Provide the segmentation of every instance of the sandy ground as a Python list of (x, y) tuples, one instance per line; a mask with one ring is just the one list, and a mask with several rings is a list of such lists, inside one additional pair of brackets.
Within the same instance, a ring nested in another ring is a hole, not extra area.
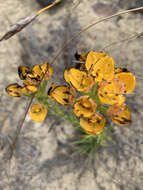
[[(98, 153), (96, 161), (89, 168), (85, 163), (85, 157), (79, 156), (72, 157), (75, 148), (71, 145), (71, 139), (75, 136), (70, 124), (61, 120), (50, 113), (43, 124), (36, 124), (27, 116), (20, 136), (16, 146), (16, 150), (11, 162), (10, 169), (7, 160), (7, 152), (11, 141), (15, 136), (17, 128), (23, 117), (29, 100), (25, 98), (18, 99), (7, 96), (4, 89), (9, 84), (15, 82), (19, 82), (17, 71), (18, 66), (23, 65), (31, 66), (35, 64), (39, 64), (46, 60), (51, 61), (65, 42), (69, 39), (78, 31), (89, 24), (94, 22), (100, 18), (114, 13), (124, 8), (130, 8), (126, 1), (125, 7), (118, 1), (81, 0), (75, 10), (71, 8), (76, 5), (77, 1), (72, 2), (67, 0), (64, 4), (47, 12), (42, 15), (32, 24), (25, 29), (19, 34), (8, 40), (0, 43), (0, 146), (0, 190), (84, 190), (143, 190), (143, 130), (142, 126), (143, 118), (143, 85), (142, 80), (137, 80), (136, 90), (134, 94), (128, 96), (128, 104), (132, 111), (132, 117), (133, 121), (131, 126), (125, 128), (115, 127), (114, 136), (115, 143), (103, 149)], [(136, 33), (143, 31), (142, 21), (143, 17), (141, 14), (128, 14), (97, 25), (86, 32), (68, 46), (62, 55), (56, 61), (54, 65), (55, 73), (52, 80), (58, 84), (63, 82), (63, 72), (64, 68), (70, 65), (74, 54), (77, 50), (82, 51), (87, 51), (91, 50), (100, 51), (110, 43), (127, 38)], [(126, 67), (140, 78), (143, 74), (142, 60), (143, 52), (143, 41), (141, 37), (124, 43), (117, 44), (105, 50), (107, 53), (114, 58), (116, 65)], [(8, 30), (9, 26), (20, 18), (31, 15), (40, 9), (40, 5), (34, 0), (6, 0), (0, 2), (0, 27), (0, 35), (2, 35)], [(53, 126), (53, 130), (48, 134), (48, 129)], [(68, 14), (72, 10), (72, 15)]]

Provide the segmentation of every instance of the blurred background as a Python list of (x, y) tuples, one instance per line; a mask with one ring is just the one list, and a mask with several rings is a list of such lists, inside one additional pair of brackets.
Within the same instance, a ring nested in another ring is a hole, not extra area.
[[(143, 188), (143, 86), (143, 66), (143, 43), (142, 36), (121, 42), (106, 48), (104, 48), (114, 42), (130, 38), (136, 34), (143, 32), (143, 27), (142, 23), (143, 17), (142, 11), (119, 16), (97, 25), (85, 32), (68, 46), (63, 53), (59, 56), (54, 64), (54, 75), (51, 82), (56, 82), (56, 84), (64, 84), (63, 70), (71, 65), (76, 51), (82, 52), (95, 51), (106, 51), (110, 56), (114, 58), (116, 66), (125, 67), (136, 75), (137, 81), (135, 92), (127, 97), (127, 103), (132, 111), (132, 122), (131, 126), (125, 127), (115, 127), (113, 131), (113, 137), (114, 143), (110, 143), (107, 147), (100, 149), (94, 163), (89, 167), (85, 162), (86, 156), (71, 156), (75, 150), (71, 142), (76, 137), (70, 124), (53, 115), (49, 112), (45, 122), (41, 124), (32, 122), (27, 114), (27, 117), (16, 145), (16, 150), (10, 164), (7, 160), (9, 149), (9, 145), (15, 137), (18, 127), (24, 115), (29, 99), (24, 97), (22, 98), (13, 98), (8, 96), (5, 92), (5, 88), (11, 83), (20, 82), (17, 71), (18, 66), (23, 65), (32, 67), (35, 64), (42, 64), (44, 60), (51, 62), (64, 43), (84, 27), (102, 18), (113, 14), (122, 10), (143, 6), (143, 2), (140, 0), (78, 0), (62, 0), (61, 4), (45, 12), (34, 22), (19, 33), (8, 40), (0, 43), (0, 142), (0, 190), (61, 190), (142, 190)], [(43, 7), (54, 1), (38, 0), (13, 0), (0, 1), (1, 12), (0, 10), (0, 37), (8, 30), (10, 25), (15, 23), (19, 19), (33, 14)], [(52, 127), (52, 132), (48, 132), (50, 127)]]

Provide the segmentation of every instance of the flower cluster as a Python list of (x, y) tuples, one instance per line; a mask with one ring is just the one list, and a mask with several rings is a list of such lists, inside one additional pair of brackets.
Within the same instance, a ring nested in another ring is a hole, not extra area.
[[(78, 54), (76, 53), (75, 57), (78, 63), (75, 67), (65, 69), (64, 74), (64, 78), (67, 84), (68, 85), (63, 85), (57, 86), (54, 84), (51, 85), (47, 92), (46, 99), (50, 98), (50, 99), (54, 100), (60, 104), (69, 106), (73, 109), (73, 113), (79, 118), (80, 127), (84, 129), (87, 134), (91, 135), (95, 134), (99, 134), (103, 131), (106, 124), (106, 120), (107, 116), (111, 119), (111, 121), (117, 125), (122, 126), (126, 126), (130, 124), (131, 120), (131, 112), (125, 103), (125, 95), (133, 92), (136, 83), (135, 76), (125, 68), (116, 68), (113, 59), (105, 53), (91, 51), (87, 54)], [(48, 79), (52, 76), (53, 70), (51, 65), (46, 62), (40, 66), (41, 65), (35, 65), (30, 71), (30, 68), (21, 66), (18, 70), (20, 79), (25, 81), (23, 87), (17, 84), (17, 83), (9, 85), (6, 89), (7, 93), (11, 96), (18, 97), (25, 93), (37, 93), (39, 85), (43, 79)], [(47, 108), (42, 104), (35, 104), (31, 107), (30, 114), (31, 118), (37, 122), (42, 122), (45, 118), (47, 114)]]
[(31, 70), (29, 67), (25, 66), (19, 66), (18, 69), (19, 78), (24, 81), (22, 86), (17, 83), (10, 84), (6, 89), (7, 94), (13, 97), (20, 97), (24, 94), (26, 93), (30, 93), (32, 94), (37, 92), (40, 83), (43, 79), (48, 80), (49, 80), (53, 73), (53, 69), (51, 65), (47, 62), (46, 62), (41, 65), (35, 65)]
[[(52, 99), (63, 105), (69, 105), (73, 107), (73, 111), (76, 116), (80, 118), (80, 126), (85, 130), (87, 134), (100, 134), (103, 130), (105, 126), (106, 122), (106, 117), (109, 116), (112, 122), (120, 126), (125, 126), (131, 123), (131, 113), (129, 109), (125, 103), (125, 94), (129, 94), (134, 90), (136, 82), (135, 78), (133, 74), (129, 72), (124, 68), (115, 68), (114, 60), (111, 57), (104, 53), (96, 52), (91, 51), (87, 54), (76, 54), (76, 59), (81, 62), (80, 66), (73, 67), (64, 71), (64, 76), (65, 80), (68, 84), (68, 86), (56, 86), (53, 83), (48, 92), (48, 96)], [(78, 91), (79, 93), (74, 92)]]
[[(23, 80), (23, 86), (22, 86), (17, 83), (10, 84), (6, 89), (5, 89), (8, 94), (9, 95), (13, 97), (20, 97), (24, 95), (31, 95), (37, 93), (38, 91), (39, 86), (43, 79), (44, 80), (49, 80), (51, 77), (53, 73), (53, 69), (51, 65), (47, 62), (45, 62), (41, 65), (35, 65), (31, 70), (29, 67), (25, 66), (19, 66), (18, 69), (19, 78), (22, 80)], [(30, 116), (34, 121), (38, 122), (42, 122), (45, 118), (47, 114), (47, 110), (45, 106), (41, 104), (34, 104), (31, 108), (30, 112)]]

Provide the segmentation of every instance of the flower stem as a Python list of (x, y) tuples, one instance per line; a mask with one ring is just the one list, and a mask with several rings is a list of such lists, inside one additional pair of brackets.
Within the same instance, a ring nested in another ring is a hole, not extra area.
[(37, 14), (38, 16), (45, 11), (52, 7), (61, 2), (61, 0), (56, 0), (55, 2), (44, 8), (38, 11)]

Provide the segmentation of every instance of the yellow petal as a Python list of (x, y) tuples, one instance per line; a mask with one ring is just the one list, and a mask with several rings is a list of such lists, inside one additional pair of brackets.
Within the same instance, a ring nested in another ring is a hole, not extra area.
[(105, 81), (102, 81), (99, 85), (99, 90), (97, 90), (103, 93), (101, 94), (110, 94), (114, 95), (119, 94), (124, 94), (125, 92), (125, 84), (121, 81), (115, 78), (113, 80), (109, 82)]
[(86, 72), (78, 70), (79, 69), (72, 68), (69, 70), (65, 70), (64, 75), (66, 82), (67, 82), (71, 85), (77, 89), (79, 89), (81, 85), (82, 79), (86, 76)]
[(135, 88), (136, 82), (135, 76), (131, 73), (129, 72), (123, 72), (115, 74), (115, 77), (120, 81), (124, 83), (125, 87), (125, 93), (128, 94), (132, 92), (133, 92), (134, 88)]
[(12, 84), (11, 84), (5, 89), (9, 96), (16, 97), (20, 97), (21, 95), (21, 89), (22, 87), (16, 83)]
[(65, 69), (64, 74), (64, 78), (66, 82), (70, 85), (71, 85), (70, 80), (69, 70), (67, 69)]
[(96, 52), (90, 51), (92, 52), (89, 52), (87, 56), (86, 63), (85, 65), (87, 70), (89, 71), (93, 68), (92, 67), (103, 57), (107, 55), (104, 53)]
[(97, 105), (92, 99), (87, 96), (81, 96), (81, 97), (77, 99), (74, 105), (74, 111), (75, 115), (79, 117), (82, 116), (89, 118), (90, 117), (93, 115), (96, 109)]
[(30, 116), (33, 121), (38, 122), (43, 122), (47, 114), (47, 109), (44, 105), (40, 104), (36, 104), (32, 105), (32, 106), (30, 110)]
[(81, 84), (81, 86), (78, 90), (82, 92), (89, 92), (95, 83), (95, 82), (92, 76), (85, 76), (82, 81)]
[(104, 56), (106, 57), (101, 58), (93, 67), (92, 75), (95, 76), (95, 81), (97, 82), (101, 82), (99, 81), (104, 80), (111, 81), (113, 79), (114, 75), (114, 62), (112, 58), (108, 56)]
[(103, 117), (99, 118), (101, 119), (96, 120), (96, 122), (90, 122), (92, 121), (84, 118), (80, 118), (80, 126), (85, 130), (87, 134), (92, 134), (90, 135), (96, 134), (100, 134), (103, 130), (105, 126), (106, 122), (106, 119)]
[(51, 77), (53, 73), (53, 69), (52, 65), (47, 62), (45, 62), (41, 65), (41, 69), (44, 75), (45, 75), (44, 78), (45, 80), (49, 80)]
[(94, 80), (92, 76), (88, 76), (86, 72), (85, 71), (81, 71), (77, 69), (73, 68), (69, 69), (71, 70), (65, 70), (64, 75), (64, 77), (66, 81), (67, 82), (72, 86), (78, 90), (78, 91), (83, 92), (87, 92), (91, 89), (94, 84)]
[(39, 65), (35, 65), (32, 69), (32, 71), (29, 75), (28, 73), (28, 76), (30, 79), (34, 79), (38, 81), (41, 81), (42, 80), (44, 75), (40, 66)]
[(81, 71), (77, 69), (72, 68), (71, 70), (70, 68), (69, 75), (71, 84), (77, 89), (80, 89), (82, 81), (85, 76), (87, 76), (86, 72), (82, 71)]
[(39, 90), (38, 89), (37, 87), (32, 85), (30, 85), (23, 87), (21, 90), (21, 91), (23, 94), (26, 93), (30, 92), (31, 93), (35, 93)]
[(25, 81), (24, 79), (24, 85), (26, 86), (30, 86), (28, 85), (32, 86), (35, 85), (33, 86), (38, 86), (40, 82), (40, 81), (33, 79), (35, 78), (32, 79), (28, 77)]
[(118, 103), (119, 104), (123, 104), (125, 101), (125, 97), (123, 95), (117, 94), (109, 94), (98, 92), (98, 96), (99, 98), (101, 103), (104, 104), (109, 104), (110, 105)]
[(75, 90), (66, 86), (56, 86), (53, 84), (48, 91), (48, 94), (50, 98), (55, 100), (59, 103), (63, 105), (68, 105), (68, 104), (72, 105), (73, 104), (76, 97), (76, 93)]
[(111, 105), (108, 109), (107, 111), (107, 115), (110, 117), (112, 117), (113, 115), (113, 117), (118, 115), (122, 113), (125, 109), (126, 108), (126, 104), (125, 103), (121, 104), (116, 103), (116, 104)]
[(63, 105), (65, 105), (69, 104), (70, 89), (66, 86), (58, 86), (54, 88), (51, 93), (52, 98), (56, 100), (57, 102)]
[[(119, 108), (118, 111), (115, 112), (115, 108), (114, 107), (112, 108), (113, 107), (109, 108), (110, 109), (106, 112), (109, 114), (110, 112), (110, 115), (109, 115), (113, 123), (115, 123), (117, 125), (122, 126), (126, 126), (130, 124), (131, 122), (131, 112), (127, 106), (126, 106)], [(111, 111), (112, 112), (114, 111), (114, 115), (113, 112), (111, 115)], [(120, 109), (120, 113), (119, 111)], [(117, 108), (116, 109), (117, 111)], [(123, 108), (125, 109), (122, 109)]]
[(30, 68), (25, 66), (19, 66), (18, 69), (18, 73), (21, 80), (25, 80), (27, 76), (27, 75), (30, 71)]
[(121, 81), (119, 81), (115, 79), (113, 79), (113, 80), (109, 82), (105, 81), (102, 81), (99, 86), (98, 93), (99, 98), (101, 102), (101, 103), (106, 104), (112, 104), (110, 105), (118, 103), (119, 104), (123, 104), (125, 100), (125, 97), (121, 94), (124, 94), (125, 88), (124, 83)]
[(109, 81), (113, 79), (114, 75), (114, 63), (113, 59), (104, 53), (90, 52), (87, 57), (86, 64), (86, 66), (85, 64), (87, 71), (88, 69), (88, 72), (94, 76), (95, 76), (95, 82), (99, 82), (103, 80), (105, 80)]
[(48, 62), (44, 62), (41, 66), (41, 69), (44, 74), (45, 74), (49, 66), (49, 63)]

